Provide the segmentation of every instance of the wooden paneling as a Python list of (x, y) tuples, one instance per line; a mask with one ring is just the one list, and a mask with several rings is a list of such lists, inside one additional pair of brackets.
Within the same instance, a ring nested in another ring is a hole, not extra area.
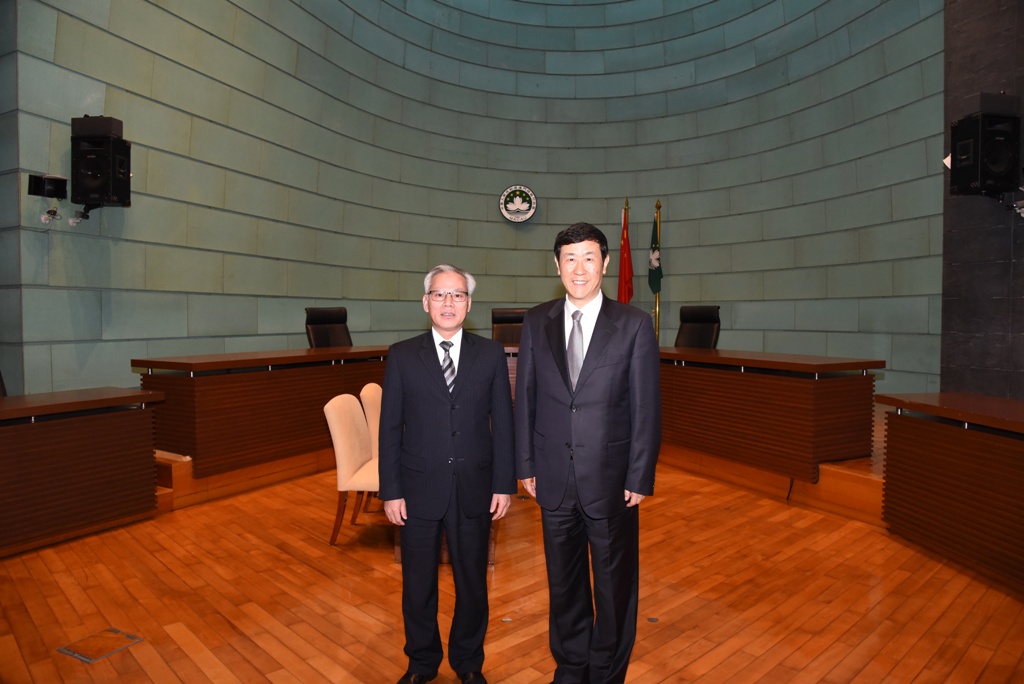
[(156, 474), (153, 450), (153, 409), (148, 407), (97, 413), (78, 414), (30, 422), (10, 422), (0, 425), (0, 522), (0, 556), (96, 529), (156, 514)]
[[(884, 366), (884, 361), (718, 350), (662, 348), (665, 440), (669, 443), (730, 458), (807, 482), (816, 482), (819, 462), (865, 457), (870, 454), (873, 376), (854, 372)], [(168, 400), (157, 409), (156, 448), (193, 457), (194, 476), (204, 477), (330, 447), (330, 437), (322, 417), (322, 405), (337, 393), (356, 393), (367, 382), (382, 382), (386, 347), (353, 347), (132, 360), (133, 367), (143, 370), (142, 387), (167, 392)], [(514, 397), (518, 347), (505, 346)]]
[(886, 446), (883, 493), (883, 519), (892, 532), (1015, 586), (1019, 590), (1024, 589), (1024, 442), (1019, 435), (983, 429), (972, 429), (927, 417), (892, 412), (887, 415)]
[(789, 371), (767, 372), (738, 365), (712, 367), (662, 363), (663, 441), (669, 444), (734, 460), (802, 481), (818, 482), (818, 463), (864, 457), (871, 454), (873, 377), (869, 374), (807, 375)]
[(345, 393), (358, 394), (365, 383), (382, 381), (384, 363), (380, 358), (339, 364), (284, 365), (266, 369), (248, 368), (206, 375), (142, 374), (142, 388), (164, 391), (167, 400), (158, 407), (156, 415), (156, 448), (192, 457), (194, 477), (204, 477), (331, 447), (331, 439), (323, 415), (323, 406), (335, 395)]

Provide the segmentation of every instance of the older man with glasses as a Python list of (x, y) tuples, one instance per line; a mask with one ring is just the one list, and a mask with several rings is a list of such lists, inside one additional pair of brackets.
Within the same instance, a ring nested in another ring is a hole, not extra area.
[(503, 344), (462, 330), (476, 284), (472, 275), (447, 263), (432, 268), (424, 280), (423, 308), (431, 320), (431, 331), (390, 346), (385, 369), (379, 439), (380, 496), (390, 522), (401, 527), (402, 601), (408, 668), (398, 684), (418, 684), (435, 679), (444, 654), (438, 626), (438, 567), (443, 532), (447, 541), (457, 597), (448, 642), (448, 660), (460, 681), (487, 684), (482, 672), (484, 656), (483, 644), (488, 621), (487, 566), (491, 522), (505, 516), (518, 486), (515, 477), (511, 391)]

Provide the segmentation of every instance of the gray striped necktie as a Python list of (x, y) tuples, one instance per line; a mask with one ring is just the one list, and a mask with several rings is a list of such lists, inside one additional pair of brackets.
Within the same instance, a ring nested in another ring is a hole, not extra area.
[(449, 392), (452, 391), (456, 373), (454, 364), (450, 355), (450, 349), (454, 344), (450, 341), (446, 340), (439, 343), (444, 351), (444, 356), (442, 360), (442, 369)]

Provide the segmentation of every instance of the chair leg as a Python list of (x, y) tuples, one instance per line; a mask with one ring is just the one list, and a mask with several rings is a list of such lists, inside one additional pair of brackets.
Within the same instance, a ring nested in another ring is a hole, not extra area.
[(335, 545), (337, 539), (347, 503), (348, 493), (347, 491), (338, 491), (338, 497), (337, 510), (332, 532), (330, 539), (330, 545)]
[(357, 516), (363, 504), (365, 492), (359, 490), (356, 494), (356, 500), (353, 509), (351, 524), (356, 525)]

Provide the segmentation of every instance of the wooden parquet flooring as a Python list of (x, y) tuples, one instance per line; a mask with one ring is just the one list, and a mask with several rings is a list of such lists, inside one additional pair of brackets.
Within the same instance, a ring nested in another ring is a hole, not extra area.
[[(357, 527), (344, 524), (337, 548), (327, 545), (336, 499), (334, 472), (326, 472), (180, 510), (154, 519), (0, 560), (0, 680), (4, 682), (265, 682), (395, 682), (405, 669), (400, 611), (400, 567), (394, 563), (391, 531), (381, 516), (369, 513)], [(628, 683), (664, 682), (1024, 682), (1024, 603), (1022, 597), (868, 524), (796, 506), (661, 465), (656, 496), (644, 501), (641, 516), (641, 615)], [(490, 580), (491, 612), (485, 673), (493, 684), (550, 682), (554, 666), (547, 648), (547, 600), (538, 511), (532, 500), (515, 499), (510, 516), (500, 524)], [(141, 642), (90, 664), (57, 652), (58, 648), (111, 627), (142, 637)], [(445, 635), (453, 603), (450, 568), (441, 566), (441, 632)], [(445, 663), (436, 682), (449, 684), (458, 681)]]

